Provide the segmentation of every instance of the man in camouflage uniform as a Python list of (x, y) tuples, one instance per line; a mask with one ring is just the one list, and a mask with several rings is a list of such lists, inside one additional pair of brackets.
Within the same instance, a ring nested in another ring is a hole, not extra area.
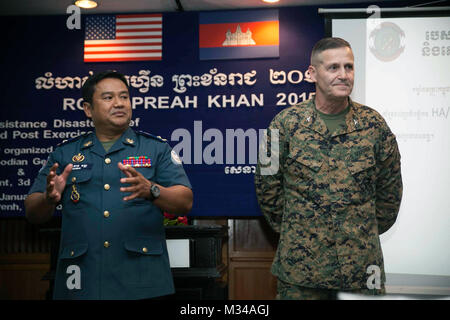
[[(278, 155), (279, 167), (259, 162), (255, 178), (256, 193), (263, 215), (274, 230), (281, 234), (271, 271), (278, 279), (278, 299), (334, 299), (338, 291), (370, 294), (381, 294), (385, 292), (384, 286), (385, 278), (382, 253), (379, 236), (390, 228), (396, 220), (402, 196), (402, 183), (400, 165), (400, 155), (395, 137), (380, 114), (371, 108), (352, 101), (349, 97), (353, 87), (354, 75), (354, 57), (349, 43), (340, 38), (326, 38), (319, 41), (313, 49), (309, 71), (316, 86), (316, 93), (314, 98), (286, 109), (275, 116), (269, 127), (266, 149)], [(278, 135), (278, 141), (271, 140), (271, 135)], [(279, 141), (278, 148), (273, 145)]]

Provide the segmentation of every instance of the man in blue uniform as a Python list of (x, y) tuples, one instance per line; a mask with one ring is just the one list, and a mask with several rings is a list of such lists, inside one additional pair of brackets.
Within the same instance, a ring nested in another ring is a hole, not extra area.
[(163, 139), (148, 134), (136, 132), (129, 127), (132, 111), (127, 81), (124, 76), (116, 72), (108, 71), (91, 76), (82, 87), (84, 112), (94, 123), (96, 131), (60, 144), (49, 157), (47, 163), (40, 171), (25, 201), (26, 215), (31, 223), (41, 223), (50, 219), (58, 203), (63, 205), (60, 249), (55, 280), (54, 299), (142, 299), (172, 294), (174, 289), (166, 245), (162, 211), (185, 216), (191, 209), (193, 198), (191, 186), (177, 155)]

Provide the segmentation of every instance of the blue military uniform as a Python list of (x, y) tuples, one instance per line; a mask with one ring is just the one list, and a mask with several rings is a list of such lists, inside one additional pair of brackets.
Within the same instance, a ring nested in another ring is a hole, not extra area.
[[(52, 165), (59, 162), (58, 175), (70, 162), (74, 165), (61, 199), (63, 205), (61, 238), (54, 293), (54, 299), (140, 299), (175, 293), (166, 245), (162, 211), (151, 202), (142, 198), (126, 201), (122, 198), (128, 194), (120, 191), (120, 187), (126, 186), (119, 181), (124, 175), (118, 167), (117, 162), (130, 164), (147, 179), (166, 187), (177, 185), (191, 186), (179, 159), (166, 142), (161, 139), (148, 134), (137, 132), (129, 128), (107, 152), (94, 133), (84, 135), (62, 144), (50, 155), (47, 163), (40, 171), (29, 193), (46, 191), (46, 178)], [(78, 271), (79, 279), (75, 278)]]

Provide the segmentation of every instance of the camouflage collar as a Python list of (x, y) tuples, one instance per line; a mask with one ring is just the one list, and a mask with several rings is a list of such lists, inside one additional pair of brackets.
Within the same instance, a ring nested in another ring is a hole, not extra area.
[(317, 132), (324, 136), (326, 135), (328, 131), (326, 125), (317, 112), (315, 106), (315, 98), (313, 98), (300, 105), (300, 114), (302, 115), (299, 120), (301, 125)]
[[(329, 133), (325, 123), (321, 118), (316, 110), (315, 105), (315, 97), (305, 102), (305, 104), (300, 105), (301, 107), (300, 111), (302, 115), (300, 119), (300, 125), (307, 127), (319, 133), (323, 136), (329, 135)], [(347, 128), (336, 131), (333, 135), (334, 136), (345, 134), (358, 130), (362, 129), (366, 126), (364, 119), (360, 115), (359, 104), (352, 101), (350, 97), (348, 98), (350, 109), (346, 116), (346, 120)]]
[(365, 121), (363, 117), (361, 117), (361, 111), (358, 104), (352, 101), (350, 97), (349, 96), (349, 101), (350, 109), (346, 117), (347, 131), (347, 133), (350, 132), (363, 129), (365, 126)]

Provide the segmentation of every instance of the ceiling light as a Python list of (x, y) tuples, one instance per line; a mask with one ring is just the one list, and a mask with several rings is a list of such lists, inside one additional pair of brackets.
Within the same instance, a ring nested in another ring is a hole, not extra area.
[(275, 3), (280, 1), (278, 0), (262, 0), (263, 2), (270, 3)]
[(91, 9), (97, 7), (97, 1), (93, 0), (76, 0), (75, 3), (75, 5), (81, 8), (87, 9)]

